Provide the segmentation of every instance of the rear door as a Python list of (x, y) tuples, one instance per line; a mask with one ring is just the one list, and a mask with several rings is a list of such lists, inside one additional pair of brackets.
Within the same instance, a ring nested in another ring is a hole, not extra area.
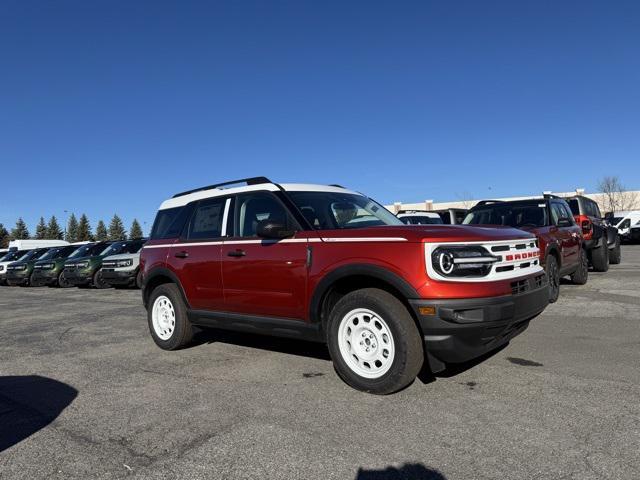
[(304, 232), (298, 232), (291, 238), (280, 240), (268, 240), (259, 238), (256, 233), (257, 222), (268, 219), (281, 221), (290, 225), (292, 229), (300, 230), (297, 223), (277, 197), (271, 192), (256, 191), (237, 195), (234, 200), (229, 228), (233, 230), (233, 237), (224, 239), (221, 257), (225, 310), (231, 312), (287, 318), (302, 319), (306, 317), (308, 234)]
[(224, 303), (221, 266), (220, 262), (222, 243), (225, 232), (224, 222), (225, 214), (229, 210), (230, 197), (215, 197), (199, 201), (193, 207), (193, 212), (179, 240), (171, 246), (168, 260), (178, 275), (190, 305), (192, 309), (220, 311), (224, 310)]

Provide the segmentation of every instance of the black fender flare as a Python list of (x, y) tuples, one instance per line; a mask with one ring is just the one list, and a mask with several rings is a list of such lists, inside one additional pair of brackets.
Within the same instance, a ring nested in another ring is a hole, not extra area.
[(547, 247), (545, 255), (545, 269), (546, 267), (546, 259), (547, 259), (549, 255), (554, 254), (558, 262), (558, 268), (562, 268), (562, 259), (561, 250), (557, 243), (554, 242), (547, 245)]
[(377, 265), (362, 263), (364, 264), (352, 264), (346, 265), (336, 268), (324, 276), (313, 291), (309, 305), (309, 318), (312, 323), (321, 321), (318, 313), (325, 295), (329, 290), (333, 284), (343, 278), (351, 276), (368, 276), (387, 283), (395, 288), (402, 295), (407, 299), (415, 299), (420, 297), (418, 293), (413, 286), (397, 274), (383, 267)]
[(188, 309), (191, 308), (179, 279), (175, 273), (166, 267), (159, 266), (151, 269), (147, 274), (143, 276), (144, 282), (141, 290), (143, 299), (143, 303), (146, 309), (147, 307), (148, 300), (151, 293), (148, 288), (149, 285), (153, 279), (161, 276), (169, 278), (171, 282), (177, 285), (180, 291), (183, 300)]

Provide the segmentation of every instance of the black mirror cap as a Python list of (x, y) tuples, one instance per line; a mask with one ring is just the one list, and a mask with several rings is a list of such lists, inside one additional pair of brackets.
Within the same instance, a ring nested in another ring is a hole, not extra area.
[(294, 235), (295, 231), (290, 229), (284, 224), (276, 221), (270, 220), (263, 220), (258, 222), (256, 232), (259, 237), (270, 239), (282, 239), (290, 237)]
[(558, 227), (568, 227), (572, 226), (572, 224), (571, 220), (564, 218), (558, 220)]

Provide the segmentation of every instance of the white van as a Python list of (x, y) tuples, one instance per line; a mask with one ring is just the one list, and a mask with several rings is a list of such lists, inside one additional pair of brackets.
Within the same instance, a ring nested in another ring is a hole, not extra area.
[(69, 242), (62, 240), (45, 240), (28, 239), (24, 240), (14, 240), (10, 241), (8, 246), (9, 250), (29, 250), (37, 248), (56, 247), (69, 245)]
[(631, 241), (631, 230), (633, 227), (640, 228), (640, 210), (631, 211), (614, 212), (612, 217), (609, 218), (610, 223), (617, 228), (621, 239), (627, 241)]

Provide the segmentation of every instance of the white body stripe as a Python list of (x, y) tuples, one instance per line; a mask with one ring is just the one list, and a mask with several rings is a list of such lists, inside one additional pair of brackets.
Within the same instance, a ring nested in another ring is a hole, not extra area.
[(355, 237), (346, 238), (333, 237), (333, 238), (286, 239), (278, 240), (273, 239), (232, 240), (202, 242), (194, 242), (152, 245), (145, 245), (143, 249), (197, 246), (224, 245), (258, 244), (289, 243), (310, 243), (325, 242), (329, 243), (350, 242), (360, 242), (364, 243), (371, 242), (400, 242), (409, 241), (405, 238), (395, 237), (388, 238), (382, 237), (365, 237), (361, 238)]

